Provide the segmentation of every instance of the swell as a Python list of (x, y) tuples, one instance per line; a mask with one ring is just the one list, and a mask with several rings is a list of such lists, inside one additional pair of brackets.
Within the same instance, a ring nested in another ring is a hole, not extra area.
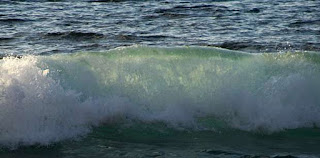
[(200, 47), (183, 47), (167, 48), (145, 47), (138, 46), (119, 48), (105, 52), (90, 53), (58, 54), (47, 56), (25, 56), (21, 58), (7, 57), (0, 61), (1, 72), (0, 77), (0, 144), (4, 146), (15, 147), (19, 145), (46, 144), (80, 136), (89, 133), (91, 128), (103, 124), (121, 124), (121, 122), (131, 122), (137, 120), (143, 123), (161, 122), (174, 129), (182, 129), (218, 131), (222, 129), (230, 130), (234, 129), (251, 133), (259, 133), (272, 134), (276, 132), (292, 129), (307, 128), (318, 128), (320, 124), (320, 100), (318, 96), (320, 92), (320, 83), (319, 54), (312, 53), (250, 54), (218, 48)]

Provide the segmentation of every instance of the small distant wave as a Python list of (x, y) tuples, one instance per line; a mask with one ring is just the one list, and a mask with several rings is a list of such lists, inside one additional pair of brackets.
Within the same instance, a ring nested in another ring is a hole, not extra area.
[(253, 13), (260, 13), (261, 11), (261, 9), (257, 8), (253, 8), (249, 10), (246, 12)]
[(115, 38), (119, 40), (123, 40), (134, 41), (140, 42), (138, 41), (154, 41), (162, 39), (175, 38), (177, 38), (173, 36), (159, 35), (136, 35), (124, 34), (120, 34), (115, 37)]
[(319, 26), (320, 24), (320, 19), (318, 20), (307, 20), (297, 21), (289, 24), (289, 27), (300, 27), (304, 25), (315, 25)]
[(320, 43), (307, 43), (292, 45), (287, 44), (289, 43), (271, 43), (271, 42), (267, 45), (265, 45), (265, 44), (253, 41), (228, 41), (218, 44), (204, 44), (202, 45), (208, 46), (212, 46), (219, 47), (232, 50), (247, 50), (253, 52), (274, 52), (275, 50), (288, 51), (302, 51), (300, 50), (309, 51), (319, 51), (320, 49)]
[(122, 2), (126, 0), (89, 0), (91, 1), (87, 1), (90, 2)]
[(179, 5), (174, 7), (176, 9), (196, 9), (200, 8), (201, 9), (207, 8), (218, 7), (214, 5), (193, 5), (189, 6), (183, 5)]
[(0, 18), (0, 24), (1, 22), (4, 23), (15, 23), (28, 21), (24, 19), (14, 18)]
[(69, 32), (55, 32), (47, 33), (43, 36), (45, 37), (52, 38), (64, 39), (75, 40), (87, 40), (100, 39), (106, 37), (103, 34), (90, 32), (84, 32), (73, 31)]
[(264, 49), (264, 46), (258, 45), (259, 44), (254, 44), (254, 42), (252, 41), (244, 42), (246, 41), (241, 42), (237, 42), (227, 41), (228, 42), (223, 42), (225, 43), (214, 45), (222, 48), (224, 48), (234, 50), (240, 50), (245, 49), (251, 47), (255, 47), (252, 49), (259, 50)]
[(153, 12), (160, 15), (157, 16), (153, 15), (152, 18), (159, 17), (176, 18), (195, 17), (207, 16), (207, 14), (203, 15), (204, 14), (198, 14), (197, 11), (201, 10), (201, 12), (206, 12), (211, 15), (213, 16), (217, 15), (217, 16), (224, 12), (229, 11), (228, 7), (224, 6), (210, 5), (180, 5), (170, 8), (163, 8), (157, 9)]
[(175, 19), (176, 18), (182, 18), (189, 17), (189, 16), (188, 14), (176, 13), (164, 12), (162, 13), (161, 13), (150, 15), (143, 16), (143, 19), (148, 19), (146, 20), (150, 19), (154, 19), (163, 17)]
[(190, 16), (188, 14), (174, 13), (162, 13), (158, 16), (161, 17), (176, 18), (182, 18)]
[(13, 40), (15, 38), (9, 37), (0, 37), (0, 43), (2, 41), (6, 41)]

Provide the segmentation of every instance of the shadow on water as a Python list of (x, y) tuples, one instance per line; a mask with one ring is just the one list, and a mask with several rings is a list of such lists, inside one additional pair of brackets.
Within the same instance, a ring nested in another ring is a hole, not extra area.
[(16, 157), (31, 158), (39, 158), (46, 157), (50, 158), (61, 157), (155, 157), (159, 156), (170, 157), (209, 157), (214, 156), (252, 158), (268, 157), (277, 158), (290, 158), (299, 157), (300, 152), (309, 155), (320, 154), (318, 150), (320, 139), (320, 128), (303, 128), (283, 131), (271, 134), (248, 132), (232, 129), (221, 123), (216, 122), (219, 127), (213, 130), (178, 129), (160, 122), (146, 123), (138, 121), (134, 122), (130, 122), (120, 122), (109, 124), (94, 128), (86, 137), (65, 141), (47, 146), (41, 146), (37, 145), (26, 147), (21, 147), (15, 150), (9, 149), (0, 149), (0, 154), (1, 158), (12, 158)]
[(17, 149), (0, 148), (0, 157), (3, 158), (17, 158), (21, 157), (26, 158), (41, 158), (45, 157), (50, 158), (62, 157), (63, 155), (60, 151), (60, 150), (62, 146), (59, 144), (53, 144), (55, 145), (43, 146), (37, 145), (25, 147), (21, 147)]

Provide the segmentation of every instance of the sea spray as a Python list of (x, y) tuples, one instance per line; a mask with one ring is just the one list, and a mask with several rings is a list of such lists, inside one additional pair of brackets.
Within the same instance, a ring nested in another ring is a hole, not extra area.
[[(137, 46), (112, 50), (100, 53), (59, 54), (47, 56), (26, 56), (20, 59), (14, 58), (5, 58), (0, 61), (1, 72), (0, 77), (0, 143), (4, 146), (14, 147), (18, 145), (47, 144), (87, 134), (92, 126), (97, 126), (103, 123), (117, 124), (117, 120), (139, 120), (146, 123), (151, 122), (163, 122), (174, 128), (207, 129), (197, 121), (201, 118), (214, 118), (226, 123), (229, 127), (254, 132), (260, 131), (268, 133), (289, 129), (320, 126), (320, 100), (318, 96), (320, 92), (320, 72), (317, 54), (303, 53), (259, 54), (254, 55), (216, 48), (196, 47), (158, 48)], [(213, 125), (213, 129), (218, 128)]]
[[(123, 105), (123, 99), (116, 98), (111, 96), (102, 100), (89, 98), (80, 102), (81, 93), (69, 89), (65, 89), (60, 85), (59, 80), (54, 80), (47, 74), (49, 69), (44, 70), (38, 67), (39, 58), (34, 56), (27, 56), (22, 59), (12, 58), (7, 58), (1, 61), (0, 88), (0, 121), (0, 141), (2, 145), (15, 148), (18, 145), (31, 145), (37, 143), (45, 145), (68, 138), (86, 134), (89, 130), (91, 126), (96, 125), (100, 122), (107, 113), (109, 118), (119, 111), (122, 112), (126, 110), (119, 110)], [(116, 106), (117, 109), (112, 109)]]

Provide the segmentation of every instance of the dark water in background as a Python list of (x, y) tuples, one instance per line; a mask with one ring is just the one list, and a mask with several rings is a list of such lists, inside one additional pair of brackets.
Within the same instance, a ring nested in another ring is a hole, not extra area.
[(250, 52), (275, 52), (288, 50), (320, 50), (320, 0), (278, 0), (274, 1), (262, 0), (257, 1), (253, 0), (204, 0), (194, 1), (190, 0), (182, 1), (121, 1), (111, 2), (107, 0), (103, 1), (46, 1), (11, 1), (1, 0), (0, 5), (0, 54), (40, 54), (85, 51), (100, 51), (122, 46), (126, 46), (135, 44), (165, 46), (193, 45), (202, 46), (216, 46), (236, 50), (246, 50)]
[[(320, 0), (280, 0), (274, 1), (260, 0), (172, 1), (118, 1), (112, 2), (107, 0), (85, 1), (36, 1), (26, 0), (14, 1), (0, 0), (0, 57), (9, 54), (35, 54), (21, 59), (7, 58), (0, 60), (0, 158), (27, 157), (169, 157), (291, 157), (320, 157), (320, 100), (318, 96), (320, 92)], [(213, 46), (225, 48), (221, 49), (201, 46)], [(238, 52), (233, 50), (239, 50), (247, 53)]]

